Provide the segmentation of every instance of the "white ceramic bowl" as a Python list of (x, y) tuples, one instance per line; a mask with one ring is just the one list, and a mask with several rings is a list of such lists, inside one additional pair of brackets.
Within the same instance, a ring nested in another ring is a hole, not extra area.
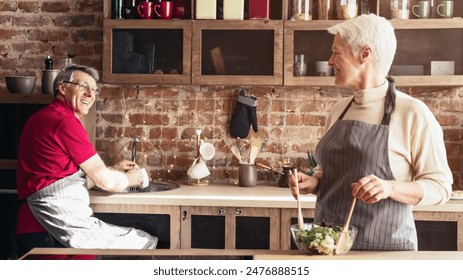
[(33, 92), (35, 87), (36, 79), (36, 77), (32, 76), (6, 76), (5, 79), (8, 91), (13, 94), (29, 94)]

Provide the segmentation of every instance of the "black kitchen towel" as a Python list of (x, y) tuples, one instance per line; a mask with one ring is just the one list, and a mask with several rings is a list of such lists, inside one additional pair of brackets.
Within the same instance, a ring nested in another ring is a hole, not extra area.
[(257, 116), (256, 112), (257, 102), (257, 98), (250, 96), (246, 96), (243, 90), (241, 90), (237, 100), (236, 106), (230, 122), (230, 134), (235, 137), (246, 138), (252, 125), (254, 132), (258, 132)]

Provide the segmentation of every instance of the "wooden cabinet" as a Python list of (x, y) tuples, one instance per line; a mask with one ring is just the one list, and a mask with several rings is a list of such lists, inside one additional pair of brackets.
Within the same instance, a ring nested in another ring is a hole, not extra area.
[(191, 21), (177, 20), (168, 21), (164, 20), (104, 20), (103, 28), (104, 32), (103, 61), (103, 82), (108, 83), (124, 83), (147, 84), (191, 84)]
[[(287, 21), (291, 0), (282, 0), (272, 4), (272, 19), (257, 20), (110, 20), (110, 0), (105, 0), (104, 18), (104, 36), (103, 81), (111, 83), (162, 84), (196, 84), (263, 85), (314, 86), (334, 86), (334, 78), (317, 76), (315, 72), (315, 61), (327, 61), (331, 54), (332, 35), (327, 33), (327, 28), (342, 21), (337, 20)], [(461, 51), (463, 44), (463, 2), (455, 1), (454, 18), (449, 19), (435, 18), (429, 19), (391, 20), (398, 39), (398, 47), (392, 73), (398, 86), (463, 86), (463, 55)], [(430, 75), (431, 61), (446, 61), (454, 64), (454, 74)], [(295, 54), (304, 54), (308, 74), (302, 76), (294, 76), (294, 58)], [(390, 0), (378, 0), (371, 3), (373, 10), (390, 19)], [(147, 51), (154, 51), (153, 67), (148, 66), (151, 59)], [(314, 1), (314, 19), (318, 18), (316, 6), (318, 2)], [(163, 50), (163, 44), (171, 46)], [(133, 45), (126, 45), (133, 40)]]
[(414, 211), (414, 215), (418, 238), (418, 251), (450, 251), (463, 250), (463, 225), (463, 214), (460, 212), (436, 212)]
[[(463, 86), (463, 55), (460, 50), (463, 46), (463, 19), (459, 18), (451, 19), (396, 20), (391, 21), (395, 29), (398, 42), (396, 56), (392, 65), (402, 67), (417, 68), (422, 70), (422, 74), (418, 75), (404, 74), (393, 74), (399, 86)], [(315, 72), (315, 61), (328, 61), (331, 53), (332, 36), (325, 30), (341, 21), (314, 21), (310, 22), (292, 21), (286, 21), (284, 31), (284, 85), (293, 85), (334, 86), (334, 77), (317, 76)], [(430, 69), (431, 61), (448, 61), (454, 63), (454, 75), (430, 75)], [(295, 76), (293, 67), (295, 54), (304, 54), (307, 71), (307, 76)]]
[(281, 55), (283, 47), (283, 26), (281, 20), (264, 20), (238, 21), (234, 20), (224, 21), (198, 21), (193, 22), (193, 74), (193, 84), (204, 84), (257, 85), (261, 84), (270, 85), (282, 85), (282, 59)]
[(158, 248), (163, 249), (180, 249), (180, 206), (152, 205), (132, 205), (129, 207), (126, 205), (102, 204), (92, 204), (91, 206), (97, 218), (109, 223), (121, 226), (134, 227), (145, 231), (157, 237), (158, 237)]
[(271, 208), (224, 207), (182, 206), (181, 245), (182, 249), (189, 248), (230, 249), (279, 249), (280, 229), (280, 209)]

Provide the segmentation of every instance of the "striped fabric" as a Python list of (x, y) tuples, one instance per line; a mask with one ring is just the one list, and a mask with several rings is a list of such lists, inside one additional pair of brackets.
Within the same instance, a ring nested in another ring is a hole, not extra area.
[(157, 244), (157, 238), (152, 236), (145, 232), (137, 229), (117, 226), (106, 223), (92, 216), (93, 212), (89, 205), (90, 203), (88, 190), (86, 186), (86, 175), (81, 169), (72, 175), (57, 181), (54, 183), (28, 197), (28, 204), (35, 217), (39, 222), (51, 235), (62, 243), (65, 247), (80, 248), (117, 249), (154, 249)]
[[(388, 147), (389, 123), (378, 125), (352, 120), (342, 120), (343, 113), (341, 116), (320, 141), (317, 147), (316, 157), (323, 171), (323, 175), (319, 183), (315, 213), (315, 223), (324, 222), (328, 224), (344, 224), (352, 199), (352, 183), (367, 175), (373, 174), (385, 180), (395, 180), (389, 164)], [(359, 232), (353, 249), (362, 250), (417, 250), (417, 236), (412, 211), (412, 206), (388, 199), (372, 204), (366, 204), (358, 199), (350, 223), (358, 228)]]

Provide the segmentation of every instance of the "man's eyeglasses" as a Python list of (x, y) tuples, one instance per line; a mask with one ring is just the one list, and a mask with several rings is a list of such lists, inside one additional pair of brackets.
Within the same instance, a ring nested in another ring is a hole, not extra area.
[(79, 90), (86, 92), (89, 92), (93, 94), (98, 95), (101, 91), (101, 89), (97, 87), (98, 88), (90, 88), (88, 85), (74, 82), (68, 81), (63, 81), (62, 83), (72, 84), (78, 86)]

